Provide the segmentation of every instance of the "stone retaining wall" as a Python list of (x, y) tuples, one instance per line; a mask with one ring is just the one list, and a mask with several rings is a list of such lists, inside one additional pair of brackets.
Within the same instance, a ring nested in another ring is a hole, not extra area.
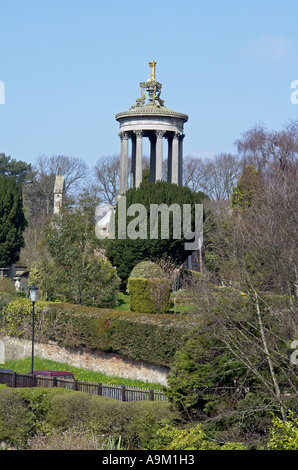
[[(40, 343), (34, 342), (34, 355), (43, 359), (48, 359), (59, 362), (63, 362), (76, 367), (80, 367), (107, 374), (107, 375), (134, 379), (166, 385), (169, 369), (165, 367), (152, 364), (141, 361), (134, 361), (114, 353), (107, 353), (85, 349), (73, 349), (58, 346), (56, 343)], [(32, 351), (32, 345), (31, 341), (7, 336), (2, 336), (0, 339), (0, 364), (8, 360), (19, 360), (27, 357), (31, 357)]]

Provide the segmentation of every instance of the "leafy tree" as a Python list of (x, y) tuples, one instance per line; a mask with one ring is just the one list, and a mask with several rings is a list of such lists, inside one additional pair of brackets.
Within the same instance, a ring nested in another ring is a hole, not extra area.
[[(139, 188), (131, 188), (126, 193), (126, 212), (134, 204), (140, 204), (146, 208), (146, 220), (142, 221), (146, 227), (146, 233), (141, 234), (142, 230), (140, 222), (139, 227), (140, 236), (135, 239), (128, 237), (121, 239), (120, 229), (118, 226), (118, 220), (119, 202), (116, 207), (115, 224), (115, 240), (110, 240), (107, 249), (107, 255), (113, 265), (117, 267), (118, 274), (125, 284), (133, 268), (141, 261), (163, 259), (169, 257), (175, 262), (180, 264), (186, 260), (188, 255), (193, 251), (186, 250), (184, 245), (186, 241), (190, 242), (193, 240), (186, 240), (183, 228), (183, 204), (190, 204), (192, 209), (191, 216), (191, 229), (195, 229), (194, 219), (195, 215), (195, 204), (201, 204), (203, 200), (207, 197), (204, 193), (198, 193), (192, 192), (189, 188), (166, 182), (159, 181), (155, 183), (142, 183)], [(166, 227), (167, 220), (162, 219), (160, 212), (158, 216), (158, 234), (156, 239), (151, 239), (150, 234), (150, 222), (151, 204), (161, 205), (165, 203), (169, 209), (172, 204), (177, 204), (180, 206), (181, 220), (181, 238), (174, 238), (174, 227), (173, 214), (169, 210), (169, 236), (166, 238), (162, 238), (161, 226)], [(133, 216), (127, 216), (126, 221), (126, 230), (130, 223), (137, 218)]]
[(55, 216), (45, 224), (43, 232), (44, 238), (39, 262), (33, 265), (35, 280), (49, 299), (69, 301), (83, 305), (90, 305), (100, 307), (113, 307), (117, 304), (118, 280), (116, 271), (102, 255), (100, 244), (96, 237), (89, 205), (86, 205), (86, 194), (84, 193), (82, 202), (76, 210), (72, 212), (64, 210), (60, 216)]
[(15, 178), (0, 175), (0, 266), (4, 266), (12, 264), (18, 261), (21, 247), (24, 245), (23, 232), (27, 224), (23, 209), (21, 182), (17, 183)]

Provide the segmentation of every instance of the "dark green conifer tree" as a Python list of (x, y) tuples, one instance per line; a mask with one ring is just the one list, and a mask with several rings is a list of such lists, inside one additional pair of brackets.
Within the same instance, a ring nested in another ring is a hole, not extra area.
[[(185, 250), (185, 245), (186, 239), (183, 235), (183, 217), (181, 217), (181, 232), (182, 236), (178, 239), (173, 236), (173, 217), (171, 213), (169, 219), (169, 237), (165, 239), (161, 237), (161, 227), (164, 221), (159, 213), (158, 235), (156, 239), (150, 238), (150, 204), (165, 204), (170, 207), (173, 204), (178, 204), (182, 210), (183, 204), (187, 204), (191, 205), (192, 211), (192, 229), (194, 229), (194, 224), (195, 204), (201, 204), (208, 197), (202, 192), (196, 193), (192, 191), (187, 187), (179, 186), (175, 184), (159, 181), (155, 183), (143, 182), (139, 188), (131, 188), (126, 193), (126, 206), (127, 210), (132, 204), (140, 204), (146, 208), (147, 218), (146, 222), (147, 232), (147, 239), (140, 238), (134, 239), (127, 237), (124, 239), (118, 236), (118, 204), (116, 208), (115, 225), (115, 240), (111, 240), (107, 247), (107, 255), (113, 265), (117, 267), (117, 272), (125, 285), (132, 269), (141, 261), (162, 259), (168, 257), (178, 264), (183, 263), (192, 252)], [(134, 217), (127, 216), (127, 226)]]
[(27, 224), (23, 208), (23, 203), (21, 183), (17, 183), (16, 179), (12, 177), (8, 177), (4, 175), (0, 175), (0, 267), (5, 267), (18, 261), (20, 250), (24, 244), (23, 232)]

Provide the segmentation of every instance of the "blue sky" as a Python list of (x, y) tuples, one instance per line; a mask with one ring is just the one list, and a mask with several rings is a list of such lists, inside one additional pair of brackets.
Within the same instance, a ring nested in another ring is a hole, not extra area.
[(0, 81), (5, 85), (5, 103), (0, 105), (0, 151), (17, 159), (33, 163), (39, 155), (65, 155), (84, 159), (91, 169), (99, 157), (121, 152), (115, 113), (128, 109), (140, 95), (139, 83), (148, 79), (148, 61), (157, 61), (157, 80), (163, 84), (162, 95), (167, 107), (189, 115), (189, 121), (185, 125), (184, 154), (209, 157), (222, 152), (236, 152), (234, 142), (244, 132), (256, 124), (262, 123), (269, 129), (280, 130), (289, 119), (298, 119), (298, 106), (291, 103), (291, 82), (298, 79), (298, 0), (216, 0), (209, 2), (198, 0), (126, 1), (74, 0), (0, 0)]

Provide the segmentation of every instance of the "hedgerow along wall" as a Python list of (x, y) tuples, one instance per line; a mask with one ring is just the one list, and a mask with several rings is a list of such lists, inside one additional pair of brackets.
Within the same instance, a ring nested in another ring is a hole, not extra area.
[[(44, 359), (48, 359), (59, 362), (68, 364), (75, 367), (89, 369), (93, 371), (104, 373), (109, 376), (128, 378), (141, 381), (166, 385), (169, 368), (148, 363), (144, 361), (134, 361), (115, 353), (109, 353), (81, 348), (64, 348), (53, 342), (45, 343), (35, 342), (34, 349), (35, 356)], [(2, 349), (2, 362), (9, 360), (18, 360), (31, 356), (32, 341), (8, 336), (0, 336), (0, 342)]]
[[(35, 306), (35, 354), (44, 357), (105, 372), (109, 374), (155, 382), (164, 383), (177, 349), (182, 342), (183, 335), (190, 326), (185, 316), (169, 314), (163, 315), (144, 314), (108, 309), (99, 309), (69, 304), (45, 302), (38, 301)], [(2, 338), (5, 342), (6, 350), (5, 354), (22, 356), (31, 354), (31, 344), (32, 330), (31, 326), (32, 312), (32, 305), (29, 299), (19, 299), (10, 303), (2, 309)]]

